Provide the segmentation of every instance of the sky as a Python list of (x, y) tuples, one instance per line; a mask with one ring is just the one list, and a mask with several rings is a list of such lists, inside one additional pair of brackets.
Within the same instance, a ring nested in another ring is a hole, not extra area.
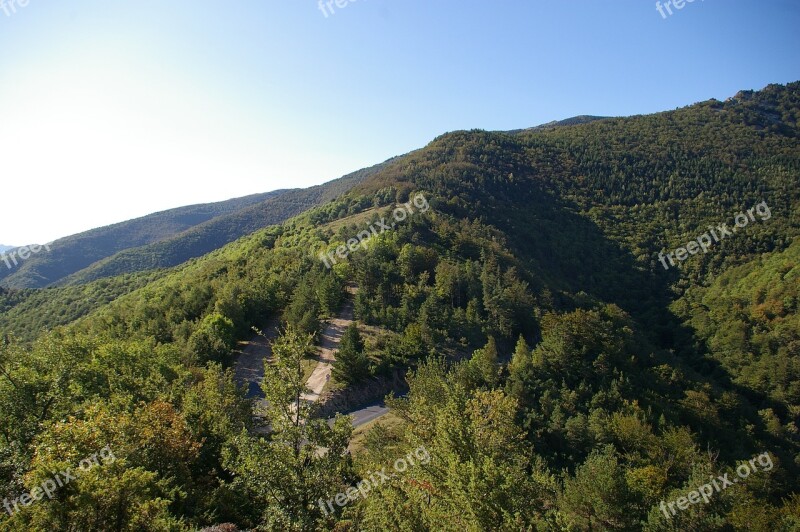
[(60, 237), (179, 206), (216, 201), (278, 189), (313, 186), (424, 146), (441, 133), (462, 129), (510, 130), (580, 115), (624, 116), (669, 110), (712, 98), (723, 100), (741, 90), (800, 80), (800, 0), (698, 0), (660, 12), (650, 0), (493, 0), (339, 0), (328, 7), (317, 0), (164, 1), (84, 0), (0, 0), (0, 244), (21, 245), (50, 242)]

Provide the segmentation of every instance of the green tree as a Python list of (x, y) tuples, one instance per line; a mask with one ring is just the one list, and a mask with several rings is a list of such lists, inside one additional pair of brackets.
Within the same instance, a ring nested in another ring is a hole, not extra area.
[(101, 531), (109, 530), (134, 531), (181, 530), (180, 520), (171, 515), (170, 510), (187, 511), (191, 505), (185, 498), (194, 485), (191, 470), (202, 444), (192, 438), (184, 418), (170, 404), (160, 401), (144, 404), (132, 411), (121, 408), (125, 397), (113, 397), (109, 403), (99, 401), (86, 405), (81, 418), (71, 417), (50, 426), (39, 438), (30, 470), (25, 477), (27, 492), (53, 478), (54, 472), (72, 471), (81, 473), (66, 484), (57, 487), (57, 495), (28, 506), (12, 518), (13, 529), (43, 530), (47, 529)]
[(288, 326), (306, 334), (316, 335), (320, 328), (320, 319), (321, 311), (320, 300), (315, 289), (313, 276), (311, 274), (304, 276), (295, 289), (291, 301), (284, 315), (284, 319)]
[(574, 477), (569, 476), (565, 479), (563, 492), (559, 498), (558, 505), (561, 515), (568, 526), (581, 530), (628, 530), (633, 528), (632, 513), (628, 510), (629, 496), (623, 468), (619, 463), (612, 447), (606, 447), (601, 451), (592, 453), (586, 461), (577, 469)]
[(500, 373), (499, 375), (500, 368), (498, 362), (499, 357), (495, 340), (493, 337), (489, 337), (487, 344), (481, 349), (476, 350), (469, 362), (469, 366), (476, 386), (485, 386), (493, 389), (499, 383)]
[(349, 460), (346, 451), (352, 432), (351, 419), (339, 415), (331, 427), (324, 419), (312, 419), (313, 404), (303, 398), (307, 392), (301, 361), (312, 348), (312, 337), (289, 327), (273, 344), (273, 360), (265, 363), (265, 374), (262, 386), (267, 402), (265, 414), (270, 426), (270, 435), (266, 438), (252, 436), (245, 432), (236, 437), (225, 454), (225, 466), (235, 474), (234, 488), (250, 502), (251, 507), (261, 510), (257, 523), (269, 530), (311, 530), (330, 519), (320, 502), (327, 500), (342, 489), (349, 470)]
[(235, 345), (235, 328), (233, 322), (223, 315), (215, 312), (207, 315), (190, 337), (187, 347), (190, 352), (198, 362), (212, 361), (221, 362), (225, 361)]
[(401, 442), (388, 448), (369, 449), (368, 466), (374, 468), (408, 454), (404, 449), (424, 449), (430, 460), (396, 474), (397, 478), (380, 486), (377, 493), (364, 501), (359, 527), (368, 530), (444, 530), (448, 531), (519, 530), (546, 524), (547, 508), (553, 505), (557, 486), (555, 480), (531, 454), (524, 442), (524, 434), (515, 422), (517, 402), (499, 390), (468, 390), (459, 383), (455, 373), (448, 372), (441, 360), (433, 358), (408, 377), (410, 389), (407, 398), (390, 401), (391, 406), (406, 423)]
[(365, 353), (365, 347), (359, 331), (357, 323), (354, 322), (344, 331), (340, 343), (339, 349), (336, 354), (336, 360), (333, 366), (333, 373), (335, 378), (340, 381), (350, 384), (356, 383), (362, 380), (369, 375), (369, 360)]
[(343, 298), (343, 291), (342, 282), (334, 273), (323, 273), (318, 276), (315, 285), (315, 289), (322, 313), (328, 316), (334, 315), (338, 310)]
[(531, 378), (531, 373), (533, 370), (532, 355), (529, 347), (524, 338), (520, 335), (513, 355), (508, 367), (509, 377), (506, 385), (508, 394), (522, 400), (525, 396), (527, 388), (525, 384), (527, 380)]

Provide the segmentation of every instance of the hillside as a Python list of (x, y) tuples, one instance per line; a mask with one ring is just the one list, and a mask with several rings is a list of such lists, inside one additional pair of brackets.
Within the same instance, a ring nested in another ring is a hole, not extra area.
[[(109, 488), (132, 487), (128, 523), (158, 522), (161, 529), (188, 529), (229, 522), (243, 529), (490, 530), (794, 530), (800, 523), (800, 414), (796, 279), (800, 225), (800, 82), (653, 115), (585, 121), (508, 133), (463, 130), (442, 135), (423, 148), (377, 167), (342, 195), (171, 269), (62, 288), (30, 293), (7, 292), (2, 333), (23, 333), (45, 306), (52, 317), (69, 314), (75, 290), (115, 300), (30, 344), (7, 341), (0, 351), (0, 414), (6, 421), (0, 442), (0, 494), (20, 492), (60, 464), (78, 460), (101, 441), (126, 458), (76, 494), (25, 509), (9, 520), (16, 526), (66, 525), (116, 515), (100, 502)], [(278, 429), (267, 439), (251, 433), (252, 407), (234, 387), (230, 367), (236, 341), (275, 317), (285, 326), (263, 389), (272, 405), (289, 405), (302, 391), (302, 359), (330, 317), (341, 309), (347, 284), (358, 288), (353, 303), (357, 330), (349, 330), (334, 367), (334, 390), (357, 390), (407, 371), (408, 395), (388, 401), (396, 423), (374, 427), (357, 457), (344, 453), (352, 430), (346, 420), (269, 418)], [(403, 458), (417, 461), (345, 509), (323, 502)], [(732, 227), (739, 214), (746, 220), (739, 230), (665, 269), (660, 258), (726, 223)], [(684, 512), (670, 514), (666, 506), (724, 473), (743, 481)], [(749, 466), (746, 482), (737, 466)]]
[(589, 123), (594, 121), (606, 119), (608, 117), (581, 115), (562, 120), (553, 121), (526, 129), (512, 130), (504, 132), (510, 134), (518, 134), (557, 128), (559, 127), (577, 125)]
[(314, 206), (322, 204), (342, 194), (355, 184), (379, 170), (383, 165), (379, 164), (318, 186), (305, 189), (282, 190), (211, 204), (179, 208), (58, 240), (51, 244), (52, 252), (33, 256), (14, 269), (0, 273), (0, 286), (15, 288), (39, 288), (45, 286), (79, 284), (107, 277), (174, 266), (203, 255), (258, 229), (281, 222)]
[(0, 286), (20, 288), (46, 286), (95, 262), (122, 250), (161, 241), (183, 232), (190, 228), (221, 216), (235, 212), (268, 199), (280, 196), (285, 191), (277, 191), (214, 203), (188, 206), (165, 211), (56, 240), (50, 244), (52, 252), (35, 254), (11, 268), (0, 269)]
[(22, 341), (32, 341), (44, 330), (71, 323), (122, 295), (130, 292), (168, 273), (164, 268), (175, 266), (220, 247), (244, 234), (249, 234), (261, 227), (276, 224), (294, 214), (331, 200), (365, 178), (375, 173), (392, 160), (361, 170), (325, 184), (307, 189), (283, 191), (278, 195), (232, 214), (218, 217), (184, 232), (177, 236), (154, 244), (124, 251), (102, 260), (55, 283), (46, 290), (22, 289), (0, 290), (0, 331), (11, 332)]
[(144, 271), (175, 266), (193, 258), (201, 256), (258, 229), (279, 223), (317, 205), (321, 205), (345, 193), (348, 189), (382, 169), (388, 163), (382, 163), (371, 167), (363, 169), (327, 183), (305, 189), (290, 190), (225, 216), (221, 216), (196, 226), (174, 237), (149, 245), (123, 251), (61, 279), (56, 285), (68, 285), (81, 284), (102, 278), (133, 272)]

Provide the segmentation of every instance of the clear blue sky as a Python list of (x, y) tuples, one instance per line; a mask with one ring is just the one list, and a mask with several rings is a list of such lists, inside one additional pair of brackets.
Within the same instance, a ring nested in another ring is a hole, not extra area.
[(422, 146), (441, 133), (459, 129), (516, 129), (581, 114), (628, 115), (667, 110), (714, 97), (722, 100), (739, 90), (800, 80), (800, 0), (696, 0), (664, 19), (650, 0), (491, 0), (357, 0), (324, 16), (316, 0), (244, 0), (237, 2), (122, 0), (29, 0), (28, 6), (0, 12), (0, 128), (3, 216), (0, 243), (20, 245), (48, 241), (79, 231), (173, 207), (277, 189), (314, 185)]

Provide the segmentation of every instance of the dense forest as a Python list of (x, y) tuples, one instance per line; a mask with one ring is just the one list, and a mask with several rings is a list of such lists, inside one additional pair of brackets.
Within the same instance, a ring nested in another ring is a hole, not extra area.
[[(424, 148), (383, 164), (328, 202), (172, 268), (132, 273), (55, 288), (0, 291), (0, 475), (0, 530), (741, 530), (800, 530), (800, 295), (800, 82), (648, 116), (578, 120), (512, 132), (460, 131), (442, 135)], [(401, 374), (406, 382), (385, 400), (391, 411), (356, 439), (348, 416), (325, 417), (318, 405), (304, 402), (304, 364), (312, 359), (326, 322), (350, 299), (356, 320), (343, 334), (330, 388), (357, 391)], [(267, 405), (259, 407), (232, 378), (238, 344), (273, 319), (281, 324), (261, 386)], [(667, 270), (658, 255), (675, 250), (763, 202), (770, 212)], [(31, 503), (55, 475), (71, 468), (77, 477)], [(112, 458), (82, 468), (87, 457), (111, 452)], [(270, 430), (257, 430), (256, 407)], [(736, 483), (704, 489), (723, 477)], [(349, 244), (366, 231), (363, 245)]]

